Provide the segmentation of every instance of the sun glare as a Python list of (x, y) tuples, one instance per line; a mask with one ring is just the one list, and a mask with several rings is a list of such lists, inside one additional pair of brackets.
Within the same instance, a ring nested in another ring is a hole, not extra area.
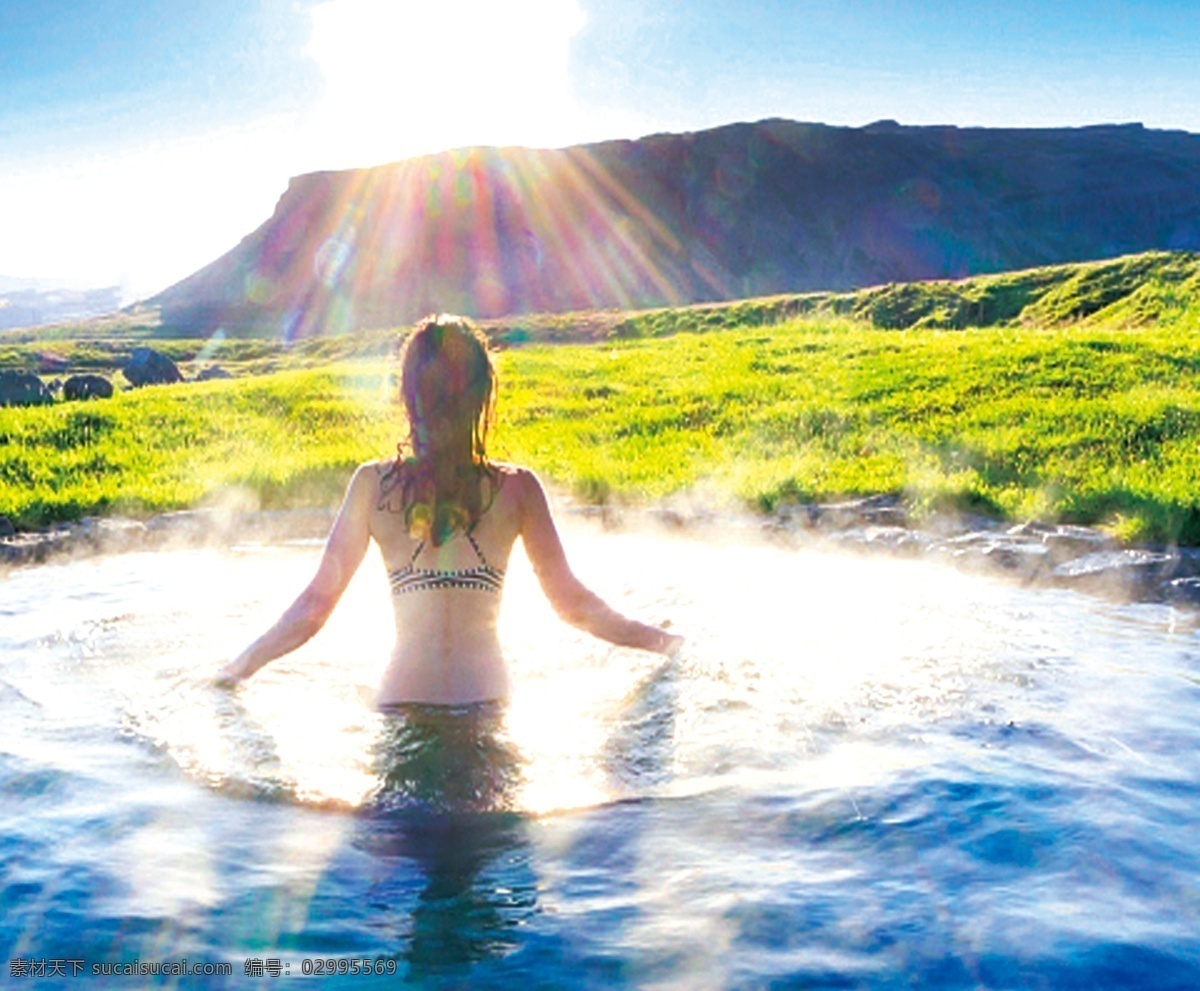
[(8, 228), (27, 232), (0, 251), (0, 272), (78, 278), (96, 284), (124, 283), (128, 295), (145, 297), (221, 255), (266, 218), (290, 176), (317, 170), (364, 167), (454, 147), (485, 144), (554, 146), (598, 137), (596, 116), (582, 113), (570, 95), (569, 46), (586, 21), (576, 0), (472, 0), (451, 6), (384, 0), (329, 0), (312, 9), (312, 33), (305, 53), (317, 63), (324, 80), (323, 95), (307, 114), (256, 121), (199, 137), (152, 141), (66, 163), (48, 159), (6, 178), (0, 204)]
[(581, 118), (571, 96), (568, 60), (571, 40), (583, 27), (585, 18), (575, 0), (470, 0), (452, 5), (386, 0), (330, 0), (313, 9), (313, 32), (307, 52), (319, 65), (325, 80), (324, 96), (311, 121), (311, 133), (320, 136), (331, 166), (361, 166), (465, 145), (496, 144), (558, 145), (577, 139)]

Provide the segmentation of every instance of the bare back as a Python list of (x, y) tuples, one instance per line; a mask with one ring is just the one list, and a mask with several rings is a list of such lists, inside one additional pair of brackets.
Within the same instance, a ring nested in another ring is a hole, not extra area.
[(666, 653), (677, 650), (681, 638), (619, 614), (579, 581), (569, 567), (543, 489), (533, 473), (524, 468), (496, 465), (500, 484), (485, 511), (470, 529), (456, 532), (438, 548), (411, 537), (401, 509), (382, 483), (391, 462), (362, 464), (352, 479), (315, 576), (277, 622), (222, 670), (218, 680), (227, 685), (242, 681), (273, 659), (297, 648), (321, 629), (360, 564), (372, 540), (378, 544), (389, 575), (397, 633), (396, 643), (376, 698), (380, 706), (412, 702), (460, 705), (503, 698), (509, 693), (509, 679), (497, 636), (500, 593), (514, 542), (519, 535), (542, 589), (561, 619), (615, 644)]
[(396, 631), (395, 648), (378, 690), (378, 705), (412, 702), (459, 704), (501, 698), (509, 693), (509, 681), (497, 634), (501, 587), (514, 542), (521, 531), (521, 486), (517, 469), (499, 466), (499, 484), (486, 510), (469, 532), (457, 531), (438, 548), (409, 534), (401, 508), (383, 497), (380, 487), (387, 464), (370, 465), (362, 472), (368, 479), (374, 474), (378, 493), (369, 511), (369, 532), (380, 549), (391, 582)]

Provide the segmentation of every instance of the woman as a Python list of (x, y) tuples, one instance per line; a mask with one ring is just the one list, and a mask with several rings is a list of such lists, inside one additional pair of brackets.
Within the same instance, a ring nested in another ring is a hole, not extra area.
[(467, 318), (443, 315), (421, 320), (403, 348), (401, 392), (409, 420), (408, 457), (402, 444), (397, 460), (364, 464), (353, 476), (315, 577), (276, 624), (220, 672), (220, 682), (235, 685), (272, 660), (302, 645), (323, 626), (373, 539), (380, 546), (392, 588), (398, 639), (378, 693), (379, 706), (411, 704), (461, 705), (505, 698), (510, 682), (496, 633), (500, 594), (512, 546), (519, 536), (544, 592), (563, 620), (612, 643), (668, 654), (676, 652), (683, 638), (627, 618), (614, 611), (573, 576), (539, 482), (530, 470), (489, 461), (485, 449), (494, 414), (496, 377), (484, 337)]

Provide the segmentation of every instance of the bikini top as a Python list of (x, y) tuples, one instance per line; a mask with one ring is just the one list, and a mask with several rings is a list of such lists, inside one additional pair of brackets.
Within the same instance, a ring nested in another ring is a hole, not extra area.
[(414, 562), (425, 546), (425, 540), (420, 541), (406, 566), (389, 572), (388, 577), (394, 595), (433, 589), (461, 588), (499, 594), (502, 590), (505, 575), (504, 571), (489, 564), (479, 548), (471, 532), (467, 530), (465, 535), (479, 559), (479, 564), (470, 568), (451, 571), (416, 567)]

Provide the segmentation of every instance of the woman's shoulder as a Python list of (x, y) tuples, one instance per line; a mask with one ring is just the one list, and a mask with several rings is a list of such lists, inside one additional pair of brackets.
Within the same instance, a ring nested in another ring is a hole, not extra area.
[(524, 466), (506, 463), (493, 465), (502, 479), (496, 496), (520, 522), (520, 526), (525, 526), (529, 521), (540, 518), (549, 514), (548, 500), (543, 485), (533, 470)]
[(380, 496), (387, 493), (400, 484), (400, 474), (404, 463), (395, 458), (388, 458), (364, 462), (358, 465), (354, 471), (349, 483), (349, 491), (356, 501), (366, 502), (373, 499), (377, 501)]
[(532, 487), (540, 487), (540, 483), (531, 469), (520, 465), (503, 462), (490, 462), (489, 466), (495, 474), (502, 488), (508, 488), (518, 495), (525, 493)]
[(411, 459), (401, 459), (393, 457), (363, 462), (357, 468), (355, 473), (370, 475), (374, 477), (382, 477), (402, 469)]
[(368, 487), (386, 478), (390, 475), (394, 475), (399, 465), (396, 459), (381, 459), (360, 463), (354, 470), (349, 483), (352, 488)]

